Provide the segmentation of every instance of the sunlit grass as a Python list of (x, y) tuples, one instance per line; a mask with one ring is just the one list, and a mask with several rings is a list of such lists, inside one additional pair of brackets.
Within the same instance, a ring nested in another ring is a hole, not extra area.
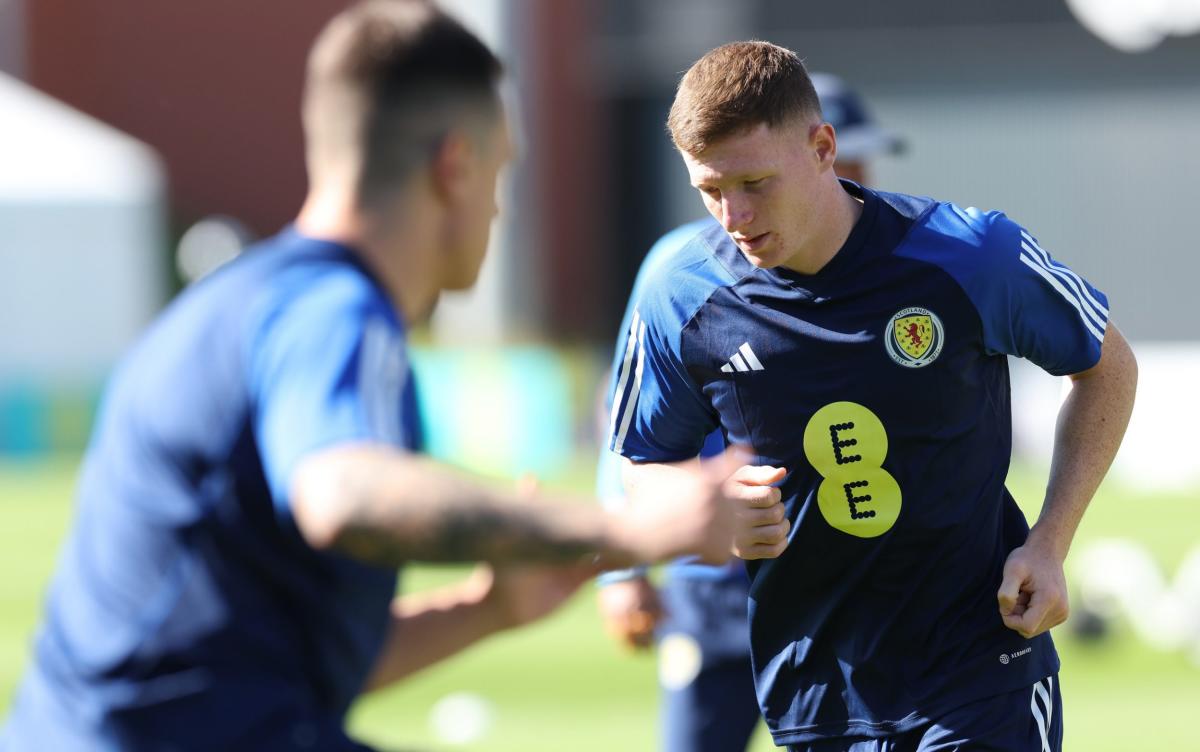
[[(499, 635), (461, 656), (418, 675), (404, 685), (364, 699), (354, 709), (349, 724), (356, 734), (385, 748), (456, 749), (494, 752), (569, 749), (575, 752), (635, 752), (655, 749), (656, 717), (655, 667), (651, 656), (629, 654), (613, 646), (601, 631), (590, 586), (552, 619), (522, 631)], [(1180, 655), (1154, 652), (1118, 625), (1112, 638), (1099, 644), (1081, 644), (1063, 629), (1056, 636), (1063, 657), (1067, 747), (1074, 752), (1194, 749), (1191, 721), (1200, 703), (1200, 670)], [(0, 708), (7, 707), (27, 656), (44, 589), (69, 520), (75, 461), (64, 459), (21, 465), (0, 465), (0, 665)], [(1122, 537), (1145, 543), (1169, 572), (1198, 540), (1200, 512), (1196, 494), (1152, 495), (1107, 484), (1100, 492), (1078, 535), (1076, 549), (1099, 537)], [(454, 692), (469, 692), (484, 698), (493, 708), (496, 722), (478, 743), (454, 748), (438, 742), (428, 725), (429, 711), (437, 700)], [(1010, 478), (1010, 487), (1031, 516), (1036, 511), (1045, 474), (1025, 468)], [(464, 574), (465, 568), (413, 567), (405, 574), (405, 588), (421, 589), (444, 583)], [(569, 485), (586, 491), (589, 468), (582, 462)], [(758, 737), (754, 751), (773, 749), (766, 738)]]

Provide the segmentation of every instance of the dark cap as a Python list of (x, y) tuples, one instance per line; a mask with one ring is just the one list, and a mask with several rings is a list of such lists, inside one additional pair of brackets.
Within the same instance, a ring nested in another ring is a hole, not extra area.
[(838, 158), (842, 160), (862, 161), (884, 154), (901, 154), (907, 148), (904, 140), (894, 133), (879, 126), (871, 117), (861, 97), (841, 79), (829, 73), (811, 73), (810, 77), (820, 100), (824, 119), (833, 126), (837, 134)]

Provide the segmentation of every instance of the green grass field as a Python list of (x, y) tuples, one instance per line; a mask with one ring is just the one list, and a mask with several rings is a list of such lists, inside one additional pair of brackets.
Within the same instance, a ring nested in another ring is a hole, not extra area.
[[(568, 749), (578, 752), (635, 752), (655, 749), (656, 713), (655, 667), (652, 657), (631, 655), (611, 645), (601, 630), (589, 587), (548, 621), (522, 631), (499, 635), (459, 657), (415, 677), (403, 686), (362, 700), (353, 711), (349, 724), (356, 734), (387, 749), (518, 751)], [(1200, 706), (1200, 669), (1182, 655), (1153, 652), (1120, 625), (1111, 638), (1099, 644), (1080, 644), (1063, 629), (1056, 636), (1063, 659), (1067, 747), (1072, 752), (1199, 749), (1191, 723)], [(70, 459), (20, 465), (0, 465), (0, 628), (0, 709), (7, 707), (21, 672), (38, 615), (42, 593), (69, 518), (75, 463)], [(1200, 495), (1151, 496), (1109, 485), (1101, 490), (1077, 538), (1076, 550), (1089, 539), (1116, 536), (1147, 544), (1169, 573), (1192, 545), (1200, 544)], [(481, 741), (458, 747), (437, 740), (429, 725), (430, 710), (441, 697), (465, 691), (485, 698), (493, 708), (494, 722)], [(413, 590), (448, 582), (466, 571), (460, 568), (421, 567), (406, 573), (405, 588)], [(1028, 471), (1015, 474), (1009, 485), (1020, 500), (1040, 499), (1041, 475)], [(773, 749), (764, 733), (755, 739), (754, 752)]]

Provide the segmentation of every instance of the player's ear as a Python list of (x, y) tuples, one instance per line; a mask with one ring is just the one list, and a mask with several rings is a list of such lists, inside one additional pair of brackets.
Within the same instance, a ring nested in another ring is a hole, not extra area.
[(809, 144), (820, 164), (822, 169), (831, 169), (836, 159), (837, 152), (836, 135), (832, 126), (828, 123), (823, 122), (811, 127), (809, 133)]
[(476, 146), (462, 130), (450, 130), (442, 137), (434, 149), (430, 166), (431, 177), (435, 195), (448, 203), (458, 203), (464, 198), (468, 191), (471, 175), (476, 157)]

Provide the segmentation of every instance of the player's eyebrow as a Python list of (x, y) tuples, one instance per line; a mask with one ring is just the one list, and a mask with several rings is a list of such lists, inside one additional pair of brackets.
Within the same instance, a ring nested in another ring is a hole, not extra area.
[(700, 190), (709, 187), (714, 187), (723, 184), (728, 184), (757, 181), (766, 178), (771, 174), (769, 170), (761, 168), (759, 169), (749, 169), (735, 172), (704, 175), (690, 181), (693, 187)]
[(689, 174), (689, 181), (694, 188), (701, 188), (718, 184), (724, 179), (724, 175), (711, 170), (705, 170), (699, 174)]

